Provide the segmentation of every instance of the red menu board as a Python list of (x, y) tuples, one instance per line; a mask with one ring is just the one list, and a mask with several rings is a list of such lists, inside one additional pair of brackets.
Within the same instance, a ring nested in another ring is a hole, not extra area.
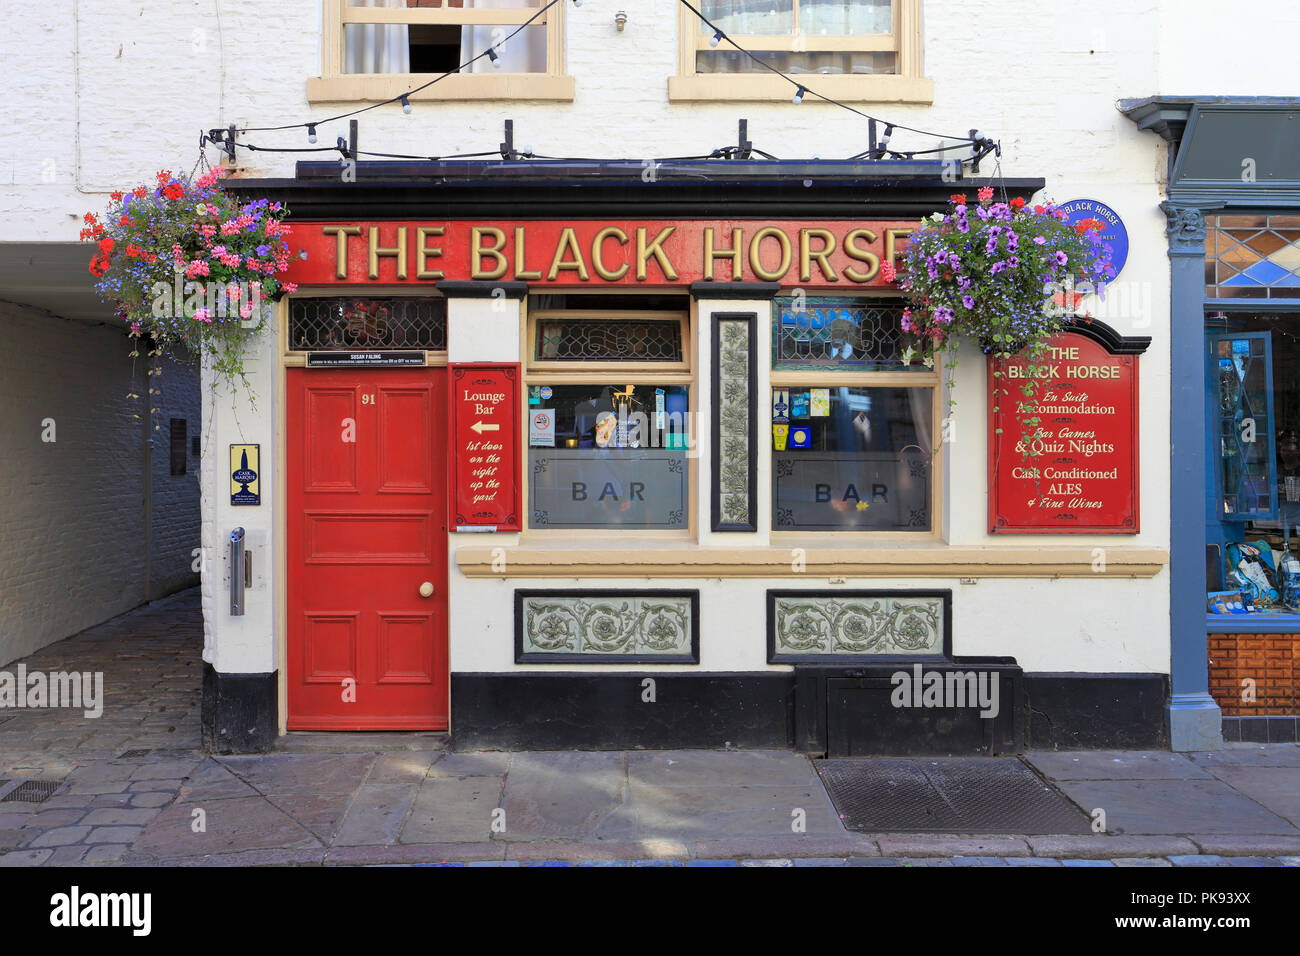
[(451, 515), (453, 531), (519, 531), (519, 364), (452, 364), (450, 370), (452, 435)]
[[(1139, 531), (1138, 464), (1138, 354), (1115, 354), (1090, 336), (1068, 330), (1051, 339), (1049, 352), (1040, 362), (1040, 385), (1033, 398), (1025, 397), (1018, 386), (1027, 372), (1024, 360), (989, 360), (989, 508), (990, 531), (994, 533), (1092, 533), (1135, 534)], [(1036, 414), (1040, 420), (1029, 443), (1038, 454), (1028, 458), (1023, 447), (1029, 435), (1023, 420)]]

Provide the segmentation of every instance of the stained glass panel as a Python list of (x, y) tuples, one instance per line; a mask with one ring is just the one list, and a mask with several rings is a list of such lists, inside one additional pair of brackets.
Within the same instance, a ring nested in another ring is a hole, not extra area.
[(1300, 298), (1300, 230), (1296, 229), (1298, 216), (1207, 216), (1206, 261), (1207, 296), (1211, 298)]

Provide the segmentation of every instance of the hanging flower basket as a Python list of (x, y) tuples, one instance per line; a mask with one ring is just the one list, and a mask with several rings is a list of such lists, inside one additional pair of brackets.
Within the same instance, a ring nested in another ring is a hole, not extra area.
[[(896, 278), (911, 306), (903, 312), (902, 329), (915, 337), (906, 358), (919, 352), (926, 365), (933, 365), (938, 352), (947, 350), (949, 376), (957, 363), (950, 348), (955, 338), (964, 337), (986, 354), (1005, 359), (1020, 356), (1027, 364), (1026, 377), (1019, 382), (1023, 394), (1032, 400), (1040, 386), (1046, 343), (1074, 312), (1082, 295), (1076, 287), (1104, 294), (1105, 283), (1114, 277), (1110, 246), (1100, 239), (1101, 222), (1089, 219), (1068, 225), (1065, 213), (1052, 203), (1028, 207), (1022, 198), (993, 204), (993, 188), (980, 188), (976, 206), (968, 205), (966, 194), (951, 195), (948, 212), (932, 214), (908, 240)], [(1035, 418), (1025, 422), (1030, 435), (1037, 425)]]
[(80, 238), (97, 246), (88, 268), (97, 277), (96, 290), (102, 297), (115, 303), (133, 338), (148, 337), (156, 354), (175, 354), (181, 351), (208, 361), (221, 379), (237, 379), (249, 390), (243, 362), (244, 346), (263, 326), (270, 314), (269, 304), (297, 287), (278, 278), (290, 267), (289, 226), (283, 222), (287, 212), (281, 204), (262, 199), (242, 204), (219, 187), (219, 168), (191, 181), (165, 170), (158, 172), (155, 187), (139, 186), (129, 192), (113, 192), (102, 220), (97, 213), (86, 213)]

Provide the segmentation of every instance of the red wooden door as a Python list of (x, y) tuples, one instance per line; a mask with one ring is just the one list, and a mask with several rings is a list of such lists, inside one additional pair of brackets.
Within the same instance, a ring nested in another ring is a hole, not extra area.
[(445, 369), (287, 369), (287, 475), (288, 725), (289, 730), (447, 729), (448, 723), (446, 462)]

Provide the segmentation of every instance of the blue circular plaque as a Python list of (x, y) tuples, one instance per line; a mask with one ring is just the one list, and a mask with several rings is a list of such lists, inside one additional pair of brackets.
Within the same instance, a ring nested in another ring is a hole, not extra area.
[(1115, 275), (1108, 281), (1115, 281), (1126, 262), (1129, 250), (1129, 240), (1127, 230), (1120, 216), (1110, 207), (1098, 201), (1089, 199), (1076, 199), (1060, 204), (1059, 208), (1066, 214), (1066, 222), (1072, 225), (1080, 220), (1093, 219), (1103, 223), (1099, 234), (1103, 242), (1111, 247), (1111, 262)]

